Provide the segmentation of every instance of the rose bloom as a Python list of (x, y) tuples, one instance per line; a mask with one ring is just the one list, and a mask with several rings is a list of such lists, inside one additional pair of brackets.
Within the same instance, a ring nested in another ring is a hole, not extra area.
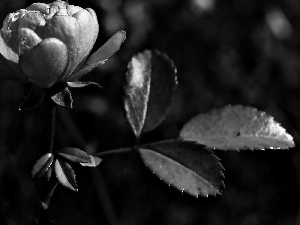
[(118, 49), (125, 38), (125, 32), (121, 31), (115, 34), (110, 40), (88, 59), (87, 58), (95, 43), (99, 31), (99, 27), (95, 11), (89, 8), (85, 9), (80, 7), (71, 5), (63, 1), (56, 1), (49, 4), (39, 3), (35, 3), (24, 9), (9, 14), (4, 21), (0, 37), (0, 78), (16, 78), (22, 81), (34, 83), (41, 88), (50, 88), (56, 83), (62, 83), (76, 80), (97, 66), (102, 64)]

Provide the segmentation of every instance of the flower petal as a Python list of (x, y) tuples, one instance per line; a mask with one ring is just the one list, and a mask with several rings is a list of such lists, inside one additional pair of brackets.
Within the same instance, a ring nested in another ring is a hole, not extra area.
[(36, 84), (42, 88), (48, 88), (58, 81), (59, 81), (67, 65), (68, 61), (68, 53), (66, 45), (61, 41), (55, 38), (49, 38), (44, 40), (39, 44), (31, 49), (31, 50), (20, 56), (20, 66), (23, 72), (28, 76), (29, 80)]
[(33, 30), (26, 28), (21, 28), (19, 31), (19, 55), (23, 54), (28, 51), (35, 46), (41, 42), (42, 40)]
[(77, 65), (78, 52), (79, 48), (79, 25), (76, 19), (67, 15), (57, 15), (57, 14), (47, 21), (47, 26), (44, 27), (36, 32), (42, 39), (51, 38), (56, 38), (63, 42), (66, 46), (68, 50), (69, 54), (69, 62), (65, 71), (64, 72), (64, 78), (69, 76), (73, 72)]
[[(36, 32), (40, 27), (44, 27), (46, 23), (46, 21), (44, 18), (42, 13), (34, 11), (27, 11), (26, 14), (23, 15), (16, 24), (18, 26), (18, 30), (20, 30), (22, 28), (28, 28), (33, 30)], [(12, 30), (12, 28), (9, 29)]]
[(81, 9), (76, 13), (72, 15), (75, 19), (76, 17), (79, 27), (80, 30), (79, 35), (79, 43), (78, 54), (76, 63), (77, 67), (74, 71), (76, 72), (81, 68), (95, 43), (96, 39), (98, 35), (99, 26), (97, 20), (94, 20), (93, 16), (92, 15), (93, 10), (89, 10), (91, 11), (89, 12), (86, 10)]
[(3, 27), (1, 30), (1, 35), (7, 46), (9, 46), (10, 49), (17, 54), (18, 54), (19, 47), (18, 36), (18, 32), (20, 20), (25, 16), (26, 10), (22, 9), (15, 13), (10, 13), (5, 19), (3, 23)]
[(116, 51), (118, 51), (122, 43), (125, 41), (126, 37), (126, 32), (121, 30), (122, 31), (119, 31), (110, 38), (107, 42), (88, 58), (83, 69), (82, 69), (78, 72), (68, 78), (67, 81), (75, 81), (77, 80), (84, 75), (91, 71), (95, 68), (99, 66), (104, 64)]
[(35, 3), (31, 4), (28, 8), (27, 6), (26, 10), (35, 11), (39, 11), (45, 14), (47, 14), (49, 12), (50, 6), (48, 4), (42, 3)]
[(126, 32), (121, 30), (122, 31), (119, 31), (115, 34), (103, 45), (94, 53), (90, 56), (86, 62), (87, 65), (92, 65), (99, 62), (100, 61), (105, 61), (109, 59), (116, 51), (118, 51), (122, 43), (125, 41), (126, 37)]
[(90, 8), (86, 8), (85, 10), (87, 10), (89, 12), (93, 19), (94, 23), (94, 25), (95, 25), (93, 29), (94, 29), (93, 31), (94, 35), (94, 39), (93, 42), (95, 43), (98, 36), (99, 30), (99, 26), (97, 16), (94, 10)]
[(19, 59), (18, 55), (7, 45), (1, 35), (3, 31), (4, 30), (1, 30), (0, 39), (0, 68), (1, 74), (0, 78), (16, 78), (20, 79), (24, 81), (27, 79), (25, 75), (20, 72), (18, 64)]

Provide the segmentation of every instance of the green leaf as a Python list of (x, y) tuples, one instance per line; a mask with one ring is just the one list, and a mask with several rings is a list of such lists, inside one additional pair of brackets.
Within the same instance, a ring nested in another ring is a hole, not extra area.
[(210, 194), (214, 196), (221, 193), (222, 189), (224, 186), (223, 179), (224, 177), (222, 172), (223, 168), (218, 159), (212, 152), (201, 145), (191, 142), (176, 140), (171, 141), (167, 141), (145, 145), (140, 147), (139, 151), (146, 166), (162, 180), (168, 184), (173, 186), (180, 191), (188, 193), (193, 196), (198, 197), (198, 195), (208, 197)]
[(61, 156), (73, 162), (82, 163), (91, 163), (91, 160), (88, 154), (85, 152), (77, 148), (66, 147), (57, 152), (56, 153)]
[(127, 119), (136, 137), (139, 137), (143, 128), (146, 116), (147, 106), (148, 101), (150, 92), (151, 66), (151, 52), (147, 51), (139, 54), (133, 57), (128, 67), (128, 71), (126, 76), (127, 82), (126, 86), (124, 88), (126, 95), (124, 101), (124, 105)]
[(52, 101), (56, 104), (60, 106), (67, 107), (67, 108), (71, 108), (73, 107), (72, 105), (73, 101), (71, 91), (67, 88), (69, 87), (65, 87), (64, 89), (55, 94), (51, 96)]
[(33, 167), (32, 172), (32, 177), (34, 178), (38, 178), (40, 177), (48, 171), (53, 161), (53, 154), (49, 153), (47, 153), (38, 159)]
[(96, 156), (89, 155), (90, 159), (90, 162), (86, 163), (80, 163), (81, 166), (94, 167), (98, 166), (102, 160), (102, 159)]
[(56, 176), (59, 182), (64, 186), (72, 190), (77, 192), (78, 190), (75, 174), (71, 166), (66, 162), (60, 159), (56, 159), (55, 164), (55, 170)]
[(252, 107), (237, 105), (233, 106), (228, 106), (212, 110), (206, 113), (200, 114), (186, 123), (180, 133), (180, 137), (186, 140), (195, 141), (208, 147), (225, 150), (257, 149), (263, 149), (267, 148), (274, 149), (284, 149), (294, 147), (293, 137), (287, 133), (285, 129), (270, 116), (263, 112)]
[(163, 121), (169, 110), (173, 99), (175, 89), (177, 84), (176, 71), (173, 63), (166, 55), (161, 53), (158, 51), (151, 51), (147, 50), (133, 57), (128, 67), (127, 79), (127, 83), (124, 89), (126, 95), (124, 101), (127, 120), (128, 120), (131, 127), (137, 137), (139, 137), (141, 132), (147, 132), (152, 130), (158, 126)]
[(30, 90), (30, 91), (24, 100), (20, 103), (19, 108), (20, 111), (29, 110), (36, 108), (44, 99), (45, 97), (45, 91), (37, 86), (36, 85), (32, 85), (32, 87)]
[(86, 62), (84, 67), (80, 71), (73, 75), (68, 78), (68, 81), (75, 81), (79, 79), (79, 78), (93, 70), (95, 68), (99, 66), (104, 64), (116, 51), (118, 51), (123, 42), (125, 41), (126, 37), (126, 32), (124, 31), (119, 31), (115, 34), (103, 45), (94, 53), (88, 58)]

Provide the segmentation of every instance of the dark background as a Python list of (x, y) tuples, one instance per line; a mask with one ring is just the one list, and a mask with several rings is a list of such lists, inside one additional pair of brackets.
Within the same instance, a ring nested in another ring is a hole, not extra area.
[[(79, 1), (69, 0), (70, 4), (93, 8), (98, 15), (100, 31), (95, 50), (117, 31), (122, 29), (127, 32), (127, 39), (117, 54), (102, 66), (83, 79), (100, 82), (104, 89), (93, 87), (73, 91), (74, 110), (62, 109), (58, 110), (55, 149), (67, 146), (80, 147), (91, 153), (130, 145), (135, 140), (124, 118), (122, 102), (124, 79), (130, 57), (146, 49), (157, 49), (169, 55), (177, 67), (179, 84), (171, 111), (165, 121), (156, 129), (143, 137), (143, 142), (157, 141), (177, 137), (183, 124), (198, 113), (229, 104), (239, 104), (253, 106), (273, 116), (294, 138), (297, 147), (299, 142), (300, 120), (299, 88), (300, 72), (299, 36), (300, 32), (300, 2), (296, 0), (265, 1), (253, 0), (159, 0), (153, 1), (123, 0), (91, 0)], [(286, 150), (277, 150), (230, 152), (216, 151), (225, 169), (226, 187), (222, 196), (197, 199), (181, 193), (165, 184), (144, 167), (139, 157), (128, 153), (107, 157), (96, 170), (72, 165), (77, 175), (80, 192), (74, 193), (59, 185), (55, 192), (47, 215), (53, 224), (83, 224), (134, 225), (147, 224), (197, 225), (201, 224), (218, 225), (254, 225), (261, 224), (300, 225), (300, 155), (297, 148)], [(13, 81), (0, 80), (0, 224), (36, 224), (42, 214), (39, 205), (39, 197), (46, 188), (31, 179), (31, 169), (35, 161), (48, 151), (47, 133), (50, 114), (45, 104), (32, 111), (18, 112), (18, 105), (29, 86)], [(14, 0), (0, 0), (0, 21), (8, 14), (29, 5), (34, 1)]]

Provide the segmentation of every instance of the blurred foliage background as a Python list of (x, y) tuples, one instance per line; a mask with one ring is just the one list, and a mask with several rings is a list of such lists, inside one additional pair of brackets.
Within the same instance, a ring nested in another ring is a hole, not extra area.
[[(97, 13), (100, 25), (100, 32), (94, 50), (98, 48), (117, 31), (123, 28), (127, 33), (127, 38), (120, 51), (102, 66), (83, 79), (99, 82), (105, 89), (93, 87), (73, 91), (74, 110), (59, 109), (58, 113), (55, 149), (70, 146), (82, 148), (89, 152), (98, 152), (132, 144), (134, 139), (124, 118), (122, 101), (124, 81), (128, 62), (133, 55), (145, 49), (157, 49), (168, 54), (177, 66), (179, 85), (170, 114), (158, 128), (143, 137), (143, 142), (155, 141), (177, 137), (182, 125), (195, 115), (213, 108), (229, 104), (239, 104), (253, 106), (270, 114), (294, 137), (296, 145), (299, 146), (300, 116), (299, 92), (300, 78), (300, 2), (296, 0), (261, 1), (257, 0), (144, 0), (89, 0), (81, 1), (69, 0), (70, 4), (93, 8)], [(136, 154), (123, 154), (106, 157), (97, 169), (82, 168), (73, 164), (79, 185), (79, 193), (73, 193), (60, 185), (56, 190), (46, 216), (51, 219), (50, 224), (71, 224), (146, 225), (150, 224), (195, 225), (203, 224), (212, 225), (256, 225), (261, 224), (300, 225), (300, 154), (297, 147), (287, 151), (278, 150), (230, 152), (216, 152), (224, 167), (226, 188), (222, 196), (197, 199), (179, 192), (160, 181), (145, 168)], [(19, 112), (18, 105), (30, 87), (13, 81), (0, 80), (0, 224), (38, 224), (38, 219), (45, 216), (39, 206), (40, 197), (47, 189), (44, 183), (31, 179), (31, 169), (35, 161), (48, 150), (47, 131), (49, 127), (49, 115), (45, 104), (31, 111)], [(7, 14), (28, 6), (35, 1), (17, 0), (1, 0), (0, 5), (0, 18), (2, 22)]]

